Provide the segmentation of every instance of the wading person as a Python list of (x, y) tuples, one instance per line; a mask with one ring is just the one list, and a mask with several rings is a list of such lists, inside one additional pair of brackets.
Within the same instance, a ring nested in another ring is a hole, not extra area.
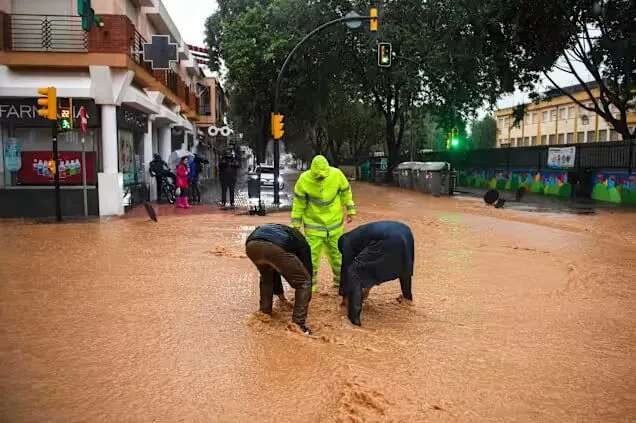
[(326, 250), (327, 256), (334, 275), (333, 280), (335, 286), (339, 285), (340, 276), (341, 256), (338, 246), (338, 241), (344, 230), (344, 208), (346, 208), (347, 222), (351, 222), (356, 211), (349, 182), (344, 174), (338, 169), (330, 166), (325, 156), (317, 155), (312, 161), (310, 169), (301, 174), (294, 188), (294, 196), (291, 215), (293, 227), (303, 228), (305, 236), (310, 246), (313, 269), (313, 293), (318, 290), (317, 277), (322, 251)]
[(295, 302), (293, 310), (292, 321), (299, 326), (303, 332), (309, 335), (310, 331), (306, 324), (309, 303), (312, 295), (311, 286), (312, 265), (310, 248), (302, 234), (296, 229), (280, 224), (267, 224), (258, 227), (248, 236), (246, 243), (246, 254), (259, 270), (260, 274), (260, 311), (267, 314), (272, 315), (273, 294), (277, 294), (285, 302), (281, 280), (281, 274), (291, 287), (295, 289)]
[(340, 295), (344, 297), (348, 310), (349, 320), (356, 325), (361, 325), (360, 317), (363, 298), (367, 295), (370, 288), (383, 282), (399, 279), (403, 295), (398, 299), (412, 301), (411, 281), (413, 272), (414, 256), (414, 241), (412, 233), (409, 227), (399, 222), (389, 221), (381, 221), (363, 225), (345, 234), (340, 238), (339, 247), (343, 257), (341, 275)]

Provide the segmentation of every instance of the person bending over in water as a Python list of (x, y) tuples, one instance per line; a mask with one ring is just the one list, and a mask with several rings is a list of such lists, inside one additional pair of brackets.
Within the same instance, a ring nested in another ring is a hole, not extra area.
[(260, 311), (267, 314), (272, 314), (273, 295), (275, 294), (285, 301), (281, 279), (281, 274), (295, 291), (295, 302), (293, 310), (292, 320), (306, 334), (311, 334), (310, 330), (306, 325), (306, 321), (309, 303), (312, 296), (312, 264), (310, 247), (302, 234), (296, 229), (280, 224), (268, 224), (257, 227), (249, 236), (246, 242), (246, 254), (259, 270), (260, 274)]
[(340, 238), (338, 246), (342, 256), (340, 295), (346, 300), (349, 320), (355, 325), (361, 326), (360, 318), (363, 298), (367, 295), (370, 288), (381, 283), (399, 278), (402, 292), (400, 299), (412, 301), (411, 281), (413, 273), (414, 257), (414, 241), (412, 233), (409, 227), (399, 222), (391, 221), (381, 221), (363, 225), (345, 234)]

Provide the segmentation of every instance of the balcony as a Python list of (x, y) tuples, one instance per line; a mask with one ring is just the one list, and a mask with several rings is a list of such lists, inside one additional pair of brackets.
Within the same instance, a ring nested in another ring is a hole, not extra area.
[(198, 100), (175, 70), (153, 70), (150, 63), (143, 60), (141, 52), (147, 40), (139, 33), (126, 15), (101, 15), (104, 27), (86, 32), (81, 29), (81, 18), (76, 16), (7, 14), (0, 12), (0, 54), (8, 66), (53, 67), (59, 68), (98, 65), (132, 69), (135, 73), (135, 78), (142, 88), (164, 92), (168, 101), (181, 106), (182, 111), (194, 118), (197, 116)]
[(15, 15), (8, 15), (6, 22), (4, 46), (7, 50), (29, 52), (88, 52), (88, 34), (81, 29), (81, 17), (57, 15)]

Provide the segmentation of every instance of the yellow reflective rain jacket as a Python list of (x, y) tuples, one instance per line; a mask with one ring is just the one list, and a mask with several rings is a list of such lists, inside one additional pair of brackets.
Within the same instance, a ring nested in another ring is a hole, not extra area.
[(348, 215), (356, 215), (356, 210), (349, 182), (341, 170), (330, 166), (325, 156), (318, 155), (312, 161), (310, 169), (302, 173), (295, 186), (292, 210), (292, 226), (297, 228), (304, 227), (305, 235), (327, 237), (343, 233), (344, 219), (343, 208), (346, 207)]

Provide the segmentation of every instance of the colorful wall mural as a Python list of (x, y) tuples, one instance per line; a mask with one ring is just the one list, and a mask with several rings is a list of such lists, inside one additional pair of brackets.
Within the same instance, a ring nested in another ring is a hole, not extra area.
[(591, 197), (596, 200), (610, 202), (620, 204), (636, 204), (636, 173), (618, 172), (598, 172), (595, 176), (594, 186)]
[[(529, 192), (566, 198), (571, 196), (573, 187), (568, 181), (568, 173), (560, 170), (543, 170), (539, 172), (532, 170), (515, 169), (509, 172), (491, 169), (472, 169), (460, 171), (458, 178), (460, 186), (488, 189), (504, 190), (514, 192), (523, 187)], [(612, 171), (603, 171), (593, 174), (590, 186), (594, 186), (590, 197), (595, 200), (620, 204), (636, 204), (636, 173), (632, 173)]]
[(570, 197), (572, 191), (572, 187), (568, 180), (567, 172), (552, 170), (547, 170), (539, 172), (535, 170), (513, 170), (509, 172), (490, 169), (471, 169), (473, 170), (461, 171), (459, 177), (459, 185), (464, 186), (487, 189), (496, 189), (501, 191), (505, 190), (514, 192), (523, 187), (526, 191), (539, 194), (563, 197)]

